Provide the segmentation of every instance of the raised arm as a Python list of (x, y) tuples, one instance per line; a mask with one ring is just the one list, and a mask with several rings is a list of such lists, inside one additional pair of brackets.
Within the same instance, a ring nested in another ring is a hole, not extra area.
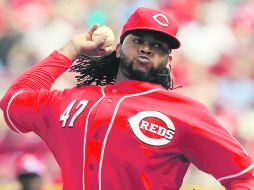
[(88, 32), (76, 35), (63, 47), (57, 51), (54, 52), (46, 58), (36, 64), (24, 73), (18, 77), (15, 81), (11, 86), (10, 89), (26, 89), (28, 88), (34, 90), (38, 90), (43, 88), (50, 89), (55, 80), (64, 72), (70, 67), (72, 63), (80, 54), (84, 54), (92, 56), (103, 55), (108, 54), (112, 52), (112, 47), (101, 48), (104, 44), (104, 39), (96, 43), (92, 41), (91, 37), (93, 32), (98, 28), (98, 25), (94, 25)]
[(34, 120), (43, 120), (43, 112), (39, 114), (41, 107), (47, 106), (49, 101), (58, 96), (60, 92), (54, 91), (49, 91), (52, 85), (58, 77), (70, 67), (72, 63), (80, 54), (93, 55), (97, 56), (111, 53), (112, 49), (111, 47), (103, 48), (105, 43), (104, 39), (96, 43), (91, 40), (93, 32), (98, 28), (98, 25), (94, 25), (88, 32), (74, 36), (70, 42), (60, 49), (52, 53), (47, 57), (34, 65), (16, 79), (12, 84), (0, 102), (0, 106), (4, 113), (5, 119), (9, 127), (19, 132), (27, 132), (33, 130), (34, 126), (39, 124)]

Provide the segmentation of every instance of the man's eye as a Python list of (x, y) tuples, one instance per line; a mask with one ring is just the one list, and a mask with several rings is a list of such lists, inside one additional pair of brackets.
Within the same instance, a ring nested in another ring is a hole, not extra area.
[(139, 39), (135, 39), (132, 41), (136, 44), (141, 44), (143, 42)]
[(161, 44), (157, 43), (154, 43), (153, 46), (156, 50), (157, 49), (161, 48)]

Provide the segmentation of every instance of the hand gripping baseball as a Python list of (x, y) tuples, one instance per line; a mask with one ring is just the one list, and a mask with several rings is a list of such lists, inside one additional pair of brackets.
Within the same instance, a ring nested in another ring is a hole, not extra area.
[(101, 49), (106, 49), (104, 48), (109, 47), (113, 45), (114, 41), (114, 34), (112, 30), (108, 27), (105, 25), (102, 26), (97, 28), (92, 34), (92, 41), (93, 41), (98, 44), (99, 42), (100, 44), (103, 39), (104, 43), (102, 47), (101, 45)]
[[(112, 36), (109, 38), (107, 37), (109, 33), (108, 32), (102, 32), (99, 36), (97, 31), (96, 33), (94, 32), (99, 28), (98, 24), (94, 24), (91, 29), (87, 32), (74, 36), (70, 42), (60, 49), (57, 51), (62, 54), (69, 58), (70, 60), (74, 61), (80, 54), (84, 54), (90, 56), (99, 56), (106, 55), (110, 54), (113, 50), (112, 45), (113, 41), (110, 45), (108, 42), (108, 38), (112, 40)], [(94, 42), (92, 39), (93, 33), (95, 37), (94, 38)], [(104, 30), (99, 30), (99, 32), (103, 31)]]
[[(113, 50), (111, 44), (108, 43), (108, 38), (106, 33), (99, 29), (101, 28), (96, 24), (92, 26), (92, 27), (88, 32), (75, 36), (72, 40), (72, 42), (76, 48), (76, 50), (79, 54), (83, 54), (91, 56), (98, 56), (110, 54)], [(102, 33), (97, 34), (99, 33), (96, 31), (102, 31)]]

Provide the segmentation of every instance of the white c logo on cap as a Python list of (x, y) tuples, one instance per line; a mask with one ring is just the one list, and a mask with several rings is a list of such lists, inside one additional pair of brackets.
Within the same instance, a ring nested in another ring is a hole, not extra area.
[[(159, 24), (163, 26), (168, 26), (168, 20), (166, 16), (162, 14), (157, 14), (153, 16), (153, 19)], [(157, 17), (161, 17), (164, 18), (165, 22), (163, 23), (157, 19), (159, 18)]]

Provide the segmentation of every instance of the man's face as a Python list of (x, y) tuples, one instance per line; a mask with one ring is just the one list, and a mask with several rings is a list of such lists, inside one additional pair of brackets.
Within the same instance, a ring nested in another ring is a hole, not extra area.
[(156, 83), (159, 72), (160, 74), (164, 70), (167, 65), (169, 61), (169, 55), (171, 50), (167, 42), (162, 40), (157, 33), (148, 31), (142, 32), (143, 33), (138, 32), (138, 33), (129, 34), (124, 40), (122, 44), (118, 47), (117, 51), (117, 55), (120, 59), (120, 69), (119, 71), (124, 78), (128, 79), (145, 81), (152, 82)]

